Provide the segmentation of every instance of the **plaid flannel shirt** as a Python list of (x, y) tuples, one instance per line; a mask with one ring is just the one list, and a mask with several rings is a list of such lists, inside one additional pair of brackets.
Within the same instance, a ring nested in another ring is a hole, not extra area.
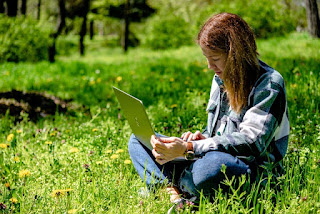
[(285, 155), (288, 147), (289, 127), (289, 123), (285, 85), (281, 74), (263, 62), (259, 61), (263, 74), (256, 82), (248, 98), (248, 105), (238, 114), (233, 111), (229, 105), (225, 95), (221, 89), (223, 82), (216, 74), (213, 79), (207, 110), (208, 114), (207, 126), (203, 134), (208, 138), (203, 140), (193, 141), (194, 150), (196, 155), (200, 156), (209, 151), (216, 150), (226, 152), (238, 157), (249, 164), (254, 163), (258, 165), (265, 165), (266, 163), (279, 162)]

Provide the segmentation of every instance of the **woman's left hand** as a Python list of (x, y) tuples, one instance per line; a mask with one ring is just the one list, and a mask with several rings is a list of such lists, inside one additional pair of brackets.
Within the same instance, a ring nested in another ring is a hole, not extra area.
[(151, 143), (153, 147), (152, 153), (154, 156), (157, 162), (162, 165), (178, 157), (183, 156), (187, 148), (187, 142), (186, 142), (179, 138), (175, 137), (168, 137), (170, 138), (161, 137), (157, 138), (154, 134), (151, 138)]

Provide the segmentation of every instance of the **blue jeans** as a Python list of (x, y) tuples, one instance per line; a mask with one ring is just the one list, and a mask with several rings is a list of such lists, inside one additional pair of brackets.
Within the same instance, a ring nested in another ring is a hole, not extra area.
[[(131, 159), (134, 166), (143, 181), (144, 180), (149, 188), (150, 189), (159, 184), (171, 183), (176, 186), (182, 191), (199, 197), (201, 190), (206, 196), (212, 193), (219, 187), (220, 182), (224, 180), (226, 176), (230, 177), (235, 176), (237, 177), (243, 174), (250, 174), (250, 167), (237, 158), (227, 153), (216, 151), (212, 151), (208, 152), (198, 160), (192, 161), (174, 162), (176, 163), (171, 162), (161, 165), (157, 163), (151, 151), (139, 142), (139, 140), (133, 135), (131, 135), (128, 146)], [(225, 176), (221, 171), (223, 163), (226, 167)]]

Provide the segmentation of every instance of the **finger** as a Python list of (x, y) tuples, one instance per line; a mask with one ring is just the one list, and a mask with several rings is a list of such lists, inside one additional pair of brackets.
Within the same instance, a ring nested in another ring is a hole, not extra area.
[(150, 138), (152, 138), (152, 144), (153, 148), (157, 148), (155, 149), (161, 148), (165, 148), (165, 147), (164, 143), (159, 140), (159, 138), (158, 138), (154, 135)]
[(155, 148), (155, 146), (154, 143), (155, 145), (156, 136), (154, 135), (152, 135), (150, 141), (153, 148)]
[(192, 133), (193, 132), (188, 131), (184, 136), (182, 139), (185, 141), (187, 140)]
[(191, 141), (193, 138), (194, 134), (190, 134), (188, 137), (187, 141)]
[(185, 134), (184, 132), (181, 136), (181, 139), (183, 139)]
[(153, 148), (152, 153), (156, 160), (157, 159), (163, 159), (164, 157), (164, 155), (158, 152), (154, 149)]
[(159, 140), (163, 143), (170, 143), (176, 140), (178, 138), (174, 137), (160, 137)]
[(196, 131), (192, 137), (192, 140), (196, 140), (200, 139), (201, 133), (200, 131)]
[(167, 150), (164, 150), (166, 149), (156, 147), (155, 149), (157, 153), (164, 154), (166, 154)]
[(168, 162), (168, 160), (163, 159), (159, 158), (161, 159), (156, 159), (157, 162), (161, 165), (162, 165)]

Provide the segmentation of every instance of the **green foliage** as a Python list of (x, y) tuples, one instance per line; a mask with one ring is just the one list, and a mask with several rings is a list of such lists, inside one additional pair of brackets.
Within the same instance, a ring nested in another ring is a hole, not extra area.
[(297, 18), (295, 11), (291, 10), (291, 8), (282, 1), (274, 0), (262, 0), (258, 1), (254, 0), (235, 0), (227, 3), (221, 0), (213, 4), (207, 6), (203, 13), (201, 14), (199, 22), (202, 22), (203, 18), (207, 18), (213, 14), (224, 12), (228, 12), (237, 14), (241, 16), (245, 20), (246, 20), (253, 29), (257, 37), (264, 38), (268, 37), (275, 36), (283, 35), (292, 31), (296, 28), (299, 23), (301, 17)]
[(183, 18), (178, 16), (171, 15), (166, 17), (154, 17), (149, 23), (148, 21), (149, 29), (147, 30), (146, 41), (146, 45), (153, 49), (157, 49), (176, 48), (185, 45), (189, 45), (193, 43), (193, 36), (190, 30), (190, 26), (188, 22), (186, 22)]
[(48, 52), (49, 32), (45, 26), (30, 18), (20, 17), (16, 18), (0, 17), (0, 62), (19, 62), (26, 61), (35, 62), (48, 59)]

